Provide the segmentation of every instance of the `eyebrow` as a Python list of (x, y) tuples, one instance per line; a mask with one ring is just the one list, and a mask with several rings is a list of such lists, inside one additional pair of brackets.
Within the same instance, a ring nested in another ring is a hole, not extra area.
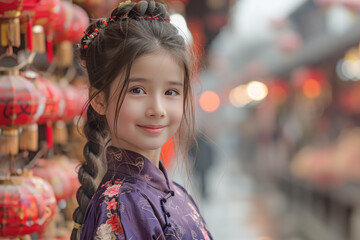
[[(149, 79), (143, 78), (131, 78), (130, 77), (129, 82), (141, 82), (139, 83), (145, 82), (149, 82)], [(166, 82), (168, 83), (175, 86), (181, 86), (182, 88), (183, 84), (184, 83), (177, 81), (173, 81), (170, 80)]]

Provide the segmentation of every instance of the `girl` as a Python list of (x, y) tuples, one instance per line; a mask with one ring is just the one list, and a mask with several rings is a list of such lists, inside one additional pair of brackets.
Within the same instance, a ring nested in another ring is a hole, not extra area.
[(82, 39), (80, 52), (86, 66), (90, 83), (89, 104), (87, 111), (87, 121), (84, 131), (88, 141), (84, 148), (84, 154), (86, 161), (79, 170), (79, 180), (82, 185), (79, 189), (77, 195), (79, 206), (74, 213), (75, 226), (70, 239), (97, 240), (104, 239), (108, 240), (119, 239), (139, 240), (156, 239), (213, 239), (195, 203), (183, 187), (169, 180), (163, 163), (159, 160), (162, 146), (173, 135), (179, 143), (186, 137), (192, 136), (193, 108), (190, 81), (189, 56), (183, 39), (175, 28), (169, 21), (169, 16), (164, 5), (150, 0), (137, 2), (121, 2), (118, 8), (114, 9), (109, 19), (98, 21), (88, 27), (86, 36)]

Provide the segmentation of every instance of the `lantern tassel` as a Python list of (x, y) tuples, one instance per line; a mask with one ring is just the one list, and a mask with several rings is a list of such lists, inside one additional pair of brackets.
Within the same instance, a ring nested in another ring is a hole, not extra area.
[(52, 126), (50, 122), (46, 123), (45, 131), (46, 135), (46, 140), (48, 145), (48, 149), (52, 149), (53, 147), (53, 130)]
[(53, 60), (53, 51), (52, 40), (51, 40), (47, 38), (46, 41), (47, 55), (47, 59), (49, 63), (50, 61), (50, 64)]
[(13, 18), (15, 19), (10, 19), (9, 23), (8, 34), (9, 41), (11, 45), (11, 46), (20, 47), (20, 22), (19, 18)]
[(20, 149), (24, 150), (37, 151), (38, 149), (38, 125), (36, 124), (32, 124), (24, 128), (20, 136), (20, 141), (19, 145)]
[(33, 24), (32, 26), (32, 20), (30, 16), (28, 16), (27, 23), (27, 29), (26, 33), (27, 43), (27, 47), (28, 51), (32, 51), (33, 49), (33, 43), (32, 28)]
[(16, 129), (4, 129), (2, 130), (2, 134), (0, 137), (0, 153), (15, 155), (18, 153), (19, 144), (18, 137), (18, 130)]
[(8, 24), (6, 23), (0, 23), (1, 31), (1, 46), (6, 47), (8, 44)]

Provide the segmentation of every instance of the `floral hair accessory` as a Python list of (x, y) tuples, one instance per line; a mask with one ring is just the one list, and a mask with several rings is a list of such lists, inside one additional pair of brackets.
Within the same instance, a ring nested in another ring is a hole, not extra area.
[(118, 8), (121, 8), (127, 5), (131, 4), (131, 0), (128, 0), (124, 2), (120, 2), (118, 6)]
[[(93, 32), (89, 34), (89, 33), (84, 32), (87, 37), (82, 41), (85, 43), (84, 48), (87, 49), (89, 45), (93, 40), (97, 35), (98, 37), (99, 32), (103, 30), (108, 24), (109, 23), (105, 20), (103, 20), (99, 28), (95, 28)], [(109, 18), (109, 21), (115, 21), (113, 20), (117, 17), (115, 16), (111, 17), (113, 18)]]
[[(113, 21), (115, 21), (116, 17), (117, 16), (113, 16), (106, 20), (102, 20), (100, 27), (93, 29), (95, 30), (91, 33), (84, 32), (84, 33), (86, 36), (84, 40), (83, 39), (84, 44), (85, 42), (84, 49), (87, 49), (91, 43), (94, 39), (94, 38), (98, 36), (99, 32), (103, 30), (107, 25), (108, 27), (108, 22)], [(156, 20), (161, 21), (170, 22), (170, 19), (166, 19), (160, 18), (156, 16), (147, 16), (149, 17), (144, 17), (145, 19), (152, 20)], [(127, 1), (119, 3), (118, 8), (122, 8), (132, 3), (131, 0), (127, 0)]]

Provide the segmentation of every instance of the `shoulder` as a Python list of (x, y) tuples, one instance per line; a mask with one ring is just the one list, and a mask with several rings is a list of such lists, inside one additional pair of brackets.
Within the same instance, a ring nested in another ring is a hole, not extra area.
[(185, 201), (187, 197), (188, 198), (192, 201), (193, 201), (193, 199), (191, 195), (183, 186), (178, 183), (174, 181), (172, 181), (174, 188), (175, 194), (181, 198), (184, 198)]
[(144, 187), (140, 184), (137, 183), (136, 179), (129, 179), (118, 179), (110, 181), (106, 181), (100, 185), (98, 192), (100, 200), (103, 204), (107, 204), (110, 200), (115, 204), (116, 202), (116, 210), (118, 210), (119, 214), (135, 212), (139, 212), (140, 213), (138, 209), (150, 209), (151, 205), (147, 198), (144, 194)]
[(142, 187), (137, 184), (136, 180), (125, 178), (121, 179), (110, 180), (106, 181), (100, 185), (97, 193), (99, 198), (104, 202), (108, 200), (116, 199), (116, 200), (126, 203), (130, 204), (132, 203), (136, 203), (141, 200), (146, 199), (142, 196), (141, 192), (141, 188)]

